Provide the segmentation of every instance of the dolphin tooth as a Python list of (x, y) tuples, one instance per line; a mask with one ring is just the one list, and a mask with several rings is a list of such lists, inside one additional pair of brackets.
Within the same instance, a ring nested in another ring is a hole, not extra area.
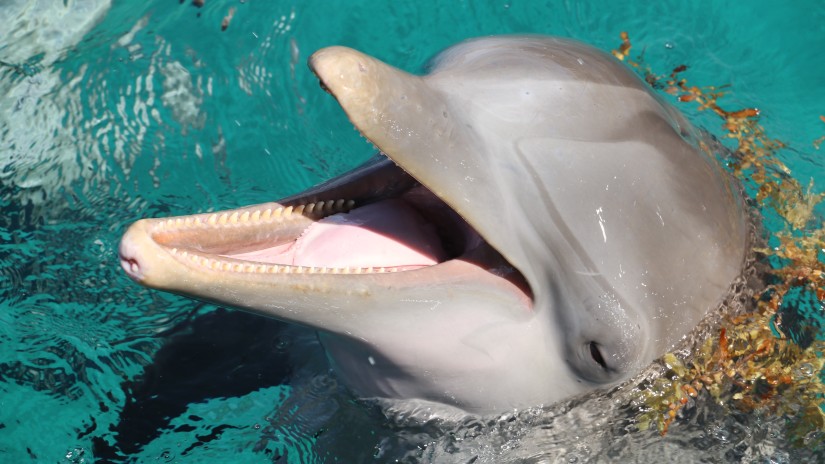
[(291, 216), (293, 210), (293, 206), (291, 205), (284, 209), (283, 214), (284, 217), (288, 217)]
[(218, 217), (218, 215), (216, 214), (211, 214), (207, 220), (208, 224), (213, 225), (213, 226), (216, 225)]
[(227, 222), (229, 216), (228, 213), (224, 213), (220, 215), (217, 221), (219, 225), (225, 225)]
[(283, 208), (281, 207), (279, 207), (273, 211), (272, 217), (276, 219), (280, 219), (281, 218), (283, 213)]
[(350, 210), (354, 208), (355, 204), (355, 201), (353, 200), (350, 200), (346, 201), (346, 210)]
[(305, 206), (306, 205), (299, 205), (294, 209), (294, 213), (297, 214), (303, 214)]
[(251, 215), (251, 219), (252, 221), (257, 222), (260, 220), (261, 212), (260, 210), (255, 210)]
[(261, 219), (265, 221), (267, 221), (271, 219), (272, 213), (272, 209), (270, 208), (266, 208), (261, 215)]
[(240, 219), (240, 222), (246, 222), (249, 220), (250, 214), (248, 211), (246, 211), (242, 213), (239, 219)]
[(305, 210), (307, 214), (309, 214), (313, 213), (314, 210), (316, 205), (314, 202), (312, 202), (307, 205)]
[(184, 226), (187, 227), (192, 227), (194, 223), (194, 221), (192, 217), (186, 217), (184, 220)]
[(243, 272), (243, 265), (241, 264), (235, 263), (237, 264), (233, 264), (232, 269), (233, 271), (238, 272)]
[(343, 207), (345, 203), (345, 200), (341, 199), (340, 199), (335, 202), (335, 208), (338, 212), (339, 211), (343, 210)]
[(237, 224), (239, 216), (239, 212), (235, 212), (231, 214), (229, 218), (229, 223), (233, 224)]
[(323, 201), (318, 201), (316, 204), (315, 211), (316, 209), (316, 214), (323, 215), (325, 202)]
[(175, 221), (175, 227), (180, 228), (182, 228), (184, 224), (184, 220), (181, 218), (177, 218)]

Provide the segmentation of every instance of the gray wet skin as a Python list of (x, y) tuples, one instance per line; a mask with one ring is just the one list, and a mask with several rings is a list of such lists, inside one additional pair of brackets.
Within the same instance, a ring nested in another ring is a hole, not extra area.
[[(660, 101), (634, 74), (608, 54), (577, 42), (543, 36), (471, 39), (439, 54), (427, 76), (414, 76), (354, 50), (333, 46), (311, 56), (309, 65), (359, 130), (393, 161), (378, 158), (341, 177), (285, 200), (221, 213), (138, 221), (126, 232), (119, 249), (125, 272), (144, 285), (316, 328), (338, 374), (359, 397), (426, 400), (451, 405), (472, 413), (489, 413), (550, 403), (628, 379), (679, 342), (710, 310), (718, 307), (741, 270), (747, 242), (743, 207), (732, 181), (712, 158), (697, 148), (699, 133), (674, 109)], [(323, 215), (343, 214), (382, 199), (402, 197), (432, 223), (448, 256), (436, 265), (406, 269), (300, 267), (274, 264), (259, 250), (292, 242)]]

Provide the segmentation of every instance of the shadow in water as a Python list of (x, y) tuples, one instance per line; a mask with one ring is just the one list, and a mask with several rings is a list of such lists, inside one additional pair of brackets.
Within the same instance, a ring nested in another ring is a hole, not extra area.
[[(287, 350), (278, 349), (279, 336), (287, 324), (238, 311), (219, 309), (186, 321), (173, 329), (165, 344), (157, 353), (152, 364), (147, 366), (139, 378), (122, 386), (128, 396), (118, 423), (111, 430), (107, 437), (98, 436), (93, 439), (93, 453), (99, 462), (120, 461), (137, 452), (169, 428), (171, 421), (185, 412), (188, 405), (205, 401), (212, 398), (239, 397), (262, 388), (285, 383), (291, 371)], [(198, 436), (204, 444), (217, 436)]]

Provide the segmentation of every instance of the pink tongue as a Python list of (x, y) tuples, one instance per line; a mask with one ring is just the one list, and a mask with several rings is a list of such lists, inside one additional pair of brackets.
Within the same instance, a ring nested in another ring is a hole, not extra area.
[(447, 258), (432, 224), (425, 221), (419, 213), (402, 200), (390, 199), (355, 209), (349, 213), (330, 216), (315, 223), (307, 229), (294, 245), (293, 265), (325, 267), (422, 267), (436, 264)]

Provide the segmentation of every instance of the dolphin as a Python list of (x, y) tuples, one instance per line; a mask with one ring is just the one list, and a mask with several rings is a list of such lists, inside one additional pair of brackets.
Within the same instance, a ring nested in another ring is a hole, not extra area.
[(277, 201), (222, 212), (136, 221), (125, 234), (118, 250), (124, 272), (142, 285), (248, 311), (316, 329), (336, 373), (358, 397), (438, 403), (477, 415), (548, 404), (629, 379), (680, 342), (711, 310), (718, 309), (742, 272), (748, 241), (746, 214), (738, 187), (704, 142), (702, 136), (679, 112), (661, 100), (635, 74), (610, 55), (574, 40), (534, 36), (476, 38), (448, 48), (433, 60), (426, 75), (412, 75), (350, 48), (329, 47), (312, 54), (308, 65), (362, 134), (380, 150), (378, 156), (352, 171), (296, 195)]

